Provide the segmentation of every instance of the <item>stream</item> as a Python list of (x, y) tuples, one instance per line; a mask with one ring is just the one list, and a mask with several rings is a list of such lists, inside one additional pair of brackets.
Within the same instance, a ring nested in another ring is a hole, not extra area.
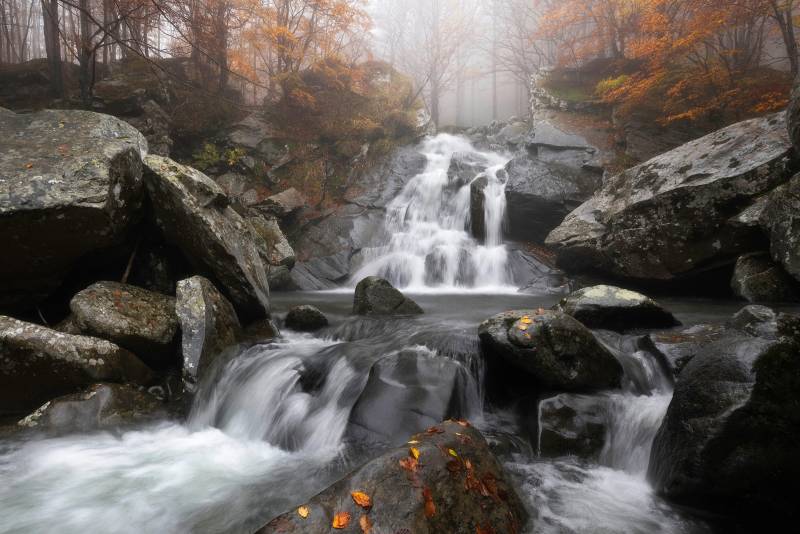
[[(349, 415), (366, 383), (372, 363), (393, 351), (409, 351), (425, 358), (450, 358), (463, 368), (460, 409), (485, 435), (517, 485), (531, 516), (528, 534), (699, 533), (712, 532), (706, 524), (656, 497), (645, 478), (651, 443), (671, 398), (670, 381), (650, 354), (628, 350), (627, 337), (600, 331), (598, 335), (625, 367), (626, 377), (622, 390), (586, 396), (585, 401), (601, 405), (606, 428), (605, 446), (595, 463), (570, 457), (544, 458), (538, 455), (537, 424), (510, 406), (499, 408), (486, 401), (486, 380), (477, 338), (477, 324), (492, 315), (509, 309), (551, 307), (559, 296), (521, 294), (511, 285), (502, 235), (503, 183), (498, 171), (507, 160), (505, 155), (475, 151), (462, 137), (438, 136), (423, 146), (429, 163), (423, 174), (411, 178), (387, 211), (384, 233), (389, 239), (364, 251), (362, 266), (348, 286), (336, 291), (273, 294), (273, 313), (280, 319), (294, 304), (313, 304), (325, 313), (331, 325), (314, 335), (283, 331), (281, 338), (243, 348), (202, 384), (186, 421), (167, 420), (139, 428), (56, 437), (0, 440), (0, 533), (249, 533), (276, 515), (305, 502), (354, 467), (383, 452), (382, 445), (354, 442), (347, 433)], [(373, 319), (351, 316), (353, 286), (361, 277), (374, 274), (386, 277), (420, 304), (426, 314), (411, 318)], [(480, 245), (466, 232), (469, 215), (469, 183), (452, 185), (446, 175), (453, 152), (468, 152), (482, 161), (489, 184), (485, 191), (487, 240)], [(704, 322), (723, 322), (740, 307), (737, 302), (664, 301), (686, 325)]]

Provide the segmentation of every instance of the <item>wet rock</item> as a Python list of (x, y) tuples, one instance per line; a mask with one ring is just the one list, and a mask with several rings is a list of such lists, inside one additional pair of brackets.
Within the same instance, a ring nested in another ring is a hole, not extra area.
[(780, 302), (797, 301), (800, 297), (800, 284), (785, 272), (781, 266), (775, 263), (765, 254), (750, 254), (739, 257), (736, 262), (731, 282), (734, 294), (750, 302)]
[(488, 177), (482, 176), (473, 181), (470, 185), (470, 225), (471, 235), (480, 242), (484, 242), (486, 238), (485, 209), (485, 189), (488, 184)]
[(157, 224), (163, 231), (167, 240), (178, 246), (189, 261), (201, 272), (210, 272), (219, 282), (226, 294), (244, 317), (262, 317), (269, 314), (269, 290), (265, 266), (260, 256), (258, 246), (251, 233), (251, 227), (227, 202), (227, 197), (218, 185), (199, 171), (159, 156), (148, 156), (145, 161), (145, 182), (153, 204)]
[(562, 394), (539, 401), (539, 453), (544, 456), (554, 457), (572, 455), (588, 459), (598, 457), (604, 446), (606, 431), (606, 405), (596, 397), (570, 394)]
[(777, 342), (740, 334), (728, 337), (707, 347), (687, 365), (678, 381), (665, 418), (654, 440), (648, 476), (658, 492), (674, 501), (717, 510), (758, 522), (761, 526), (772, 524), (784, 525), (797, 519), (798, 513), (795, 496), (800, 478), (800, 458), (797, 454), (797, 444), (800, 440), (800, 418), (795, 407), (800, 405), (800, 359), (797, 344), (786, 341)]
[(571, 213), (547, 238), (547, 243), (558, 250), (558, 265), (569, 272), (593, 273), (643, 281), (678, 282), (733, 264), (738, 256), (762, 245), (763, 237), (756, 228), (731, 224), (730, 220), (758, 198), (786, 181), (791, 159), (791, 148), (785, 126), (785, 115), (781, 113), (736, 124), (689, 143), (609, 179), (593, 197)]
[(450, 165), (448, 169), (448, 188), (457, 191), (472, 182), (486, 169), (487, 165), (486, 160), (471, 152), (457, 152), (452, 155)]
[(89, 385), (102, 381), (148, 385), (154, 378), (153, 372), (133, 354), (106, 340), (91, 337), (66, 334), (37, 325), (20, 321), (0, 315), (0, 413), (19, 413), (34, 409), (53, 397), (74, 392)]
[(445, 418), (456, 417), (468, 417), (471, 400), (464, 398), (468, 383), (471, 379), (467, 370), (460, 363), (448, 358), (438, 357), (428, 351), (405, 350), (382, 357), (371, 367), (368, 380), (351, 413), (348, 425), (348, 437), (356, 443), (377, 443), (395, 446), (402, 444), (410, 434), (422, 431)]
[(760, 219), (769, 236), (772, 259), (783, 266), (784, 270), (796, 280), (800, 281), (800, 175), (796, 175), (786, 184), (770, 194)]
[(297, 331), (312, 332), (320, 329), (328, 325), (328, 321), (324, 314), (316, 307), (309, 305), (296, 306), (289, 310), (285, 320), (286, 327)]
[(276, 266), (284, 266), (290, 269), (294, 266), (296, 260), (295, 253), (281, 229), (277, 220), (273, 217), (247, 217), (246, 219), (253, 229), (255, 242), (259, 245), (259, 251), (262, 259), (267, 265)]
[(749, 305), (738, 311), (731, 319), (728, 323), (728, 326), (752, 336), (768, 339), (777, 339), (778, 331), (777, 315), (772, 309), (765, 306), (753, 305)]
[(181, 347), (182, 359), (182, 374), (185, 391), (194, 392), (207, 371), (212, 367), (217, 357), (226, 349), (236, 344), (242, 330), (233, 306), (214, 286), (207, 278), (196, 276), (178, 282), (175, 308), (180, 324), (182, 335)]
[(301, 193), (294, 188), (290, 188), (271, 196), (259, 203), (249, 206), (264, 214), (283, 218), (291, 215), (306, 206), (306, 200)]
[(146, 140), (131, 126), (113, 117), (82, 111), (48, 111), (27, 114), (5, 113), (0, 124), (0, 135), (3, 145), (0, 155), (0, 231), (3, 238), (3, 260), (0, 264), (0, 310), (29, 309), (58, 287), (66, 274), (87, 254), (121, 243), (138, 215), (143, 193), (141, 173), (141, 157), (147, 150)]
[[(258, 532), (262, 534), (279, 533), (313, 534), (330, 532), (334, 514), (347, 513), (350, 521), (340, 532), (356, 534), (364, 532), (360, 524), (371, 525), (372, 533), (457, 534), (474, 534), (479, 531), (502, 533), (521, 532), (527, 518), (524, 508), (499, 463), (491, 453), (482, 435), (472, 427), (453, 422), (446, 422), (431, 428), (428, 432), (411, 437), (415, 444), (399, 447), (369, 462), (310, 500), (306, 505), (309, 513), (305, 518), (292, 510), (272, 520)], [(371, 499), (372, 508), (366, 509), (356, 505), (351, 494), (356, 491), (366, 493)], [(411, 457), (411, 446), (420, 454), (418, 461)]]
[(483, 322), (479, 328), (479, 335), (485, 356), (492, 359), (502, 359), (509, 365), (532, 376), (540, 386), (558, 391), (580, 391), (619, 387), (623, 373), (622, 367), (612, 354), (601, 344), (588, 329), (575, 319), (559, 311), (533, 310), (514, 310), (495, 315)]
[(649, 334), (646, 339), (652, 352), (659, 356), (664, 366), (672, 375), (677, 377), (691, 360), (708, 345), (722, 338), (728, 330), (722, 325), (709, 325), (699, 324), (677, 331), (662, 332)]
[(72, 320), (81, 333), (106, 339), (138, 355), (149, 365), (155, 368), (164, 368), (171, 364), (176, 352), (177, 342), (178, 319), (175, 313), (175, 299), (167, 296), (130, 285), (113, 282), (97, 282), (75, 295), (70, 302)]
[(623, 331), (640, 328), (670, 328), (680, 324), (672, 314), (652, 299), (642, 294), (629, 290), (607, 285), (598, 285), (576, 291), (561, 300), (557, 307), (561, 311), (575, 318), (589, 328)]
[(353, 314), (358, 315), (412, 315), (425, 313), (413, 300), (406, 297), (386, 280), (374, 276), (370, 276), (360, 281), (356, 287), (354, 297)]
[(18, 427), (58, 434), (92, 431), (110, 429), (153, 420), (163, 413), (163, 405), (154, 396), (128, 385), (106, 383), (93, 385), (80, 392), (59, 397), (47, 402), (17, 423)]
[(270, 265), (269, 270), (267, 274), (269, 286), (271, 291), (289, 291), (297, 288), (292, 276), (292, 271), (284, 265), (280, 265), (276, 266)]
[(506, 246), (508, 250), (508, 268), (511, 275), (512, 284), (519, 287), (521, 293), (540, 295), (562, 295), (569, 292), (569, 281), (564, 272), (554, 266), (550, 262), (543, 260), (542, 256), (520, 246), (510, 244)]
[(791, 141), (796, 151), (800, 152), (800, 80), (796, 79), (793, 88), (789, 104), (787, 110), (787, 125)]
[(585, 178), (580, 171), (556, 164), (548, 163), (528, 155), (514, 157), (505, 167), (507, 177), (506, 190), (506, 213), (509, 238), (518, 240), (542, 243), (549, 232), (563, 221), (564, 217), (589, 197), (594, 188), (584, 184)]

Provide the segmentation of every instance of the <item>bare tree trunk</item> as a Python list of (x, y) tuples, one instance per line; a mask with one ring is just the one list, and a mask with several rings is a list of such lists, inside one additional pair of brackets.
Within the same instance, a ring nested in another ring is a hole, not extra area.
[(52, 95), (57, 98), (62, 98), (64, 94), (63, 74), (62, 69), (60, 40), (59, 25), (59, 8), (57, 0), (41, 0), (45, 45), (48, 62), (50, 67), (51, 89)]
[(91, 103), (91, 75), (90, 71), (93, 52), (91, 40), (89, 21), (89, 0), (79, 0), (80, 41), (78, 53), (79, 67), (79, 78), (81, 102), (84, 108), (88, 109)]

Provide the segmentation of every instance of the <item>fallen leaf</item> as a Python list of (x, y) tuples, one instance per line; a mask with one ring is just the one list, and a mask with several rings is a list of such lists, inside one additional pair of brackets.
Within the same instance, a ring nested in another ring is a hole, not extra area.
[(488, 527), (484, 528), (479, 525), (477, 526), (476, 527), (476, 534), (494, 534), (494, 531), (491, 526), (486, 526)]
[(522, 323), (527, 324), (532, 324), (533, 321), (528, 316), (524, 316), (521, 320)]
[(436, 513), (436, 507), (432, 497), (432, 494), (430, 488), (426, 487), (423, 489), (424, 507), (425, 515), (429, 518), (433, 517)]
[(465, 420), (458, 420), (457, 423), (458, 424), (463, 427), (469, 427), (471, 426), (469, 422)]
[(421, 443), (417, 440), (411, 440), (407, 442), (407, 443), (412, 445)]
[(528, 328), (528, 326), (524, 324), (520, 324), (518, 327), (519, 330), (522, 331), (526, 331)]
[(437, 434), (444, 433), (444, 430), (438, 427), (434, 426), (432, 426), (426, 430), (426, 433), (430, 435), (431, 434)]
[(415, 458), (411, 457), (407, 457), (400, 460), (399, 463), (402, 468), (413, 473), (417, 471), (418, 462)]
[(26, 169), (31, 169), (33, 166), (33, 164), (31, 163), (27, 163), (25, 166)]
[(472, 470), (472, 465), (470, 460), (466, 460), (465, 462), (465, 466), (467, 470)]
[(459, 457), (457, 453), (454, 449), (450, 448), (452, 449), (448, 449), (448, 454), (449, 454), (455, 458), (457, 458)]
[(372, 524), (368, 516), (363, 515), (360, 517), (359, 524), (363, 534), (370, 534), (372, 529)]
[(416, 460), (418, 460), (420, 456), (420, 453), (418, 449), (414, 447), (411, 447), (410, 449), (410, 453), (412, 457)]
[(310, 512), (309, 508), (306, 506), (299, 506), (297, 510), (298, 515), (304, 519), (308, 517)]
[(363, 492), (357, 491), (351, 493), (352, 498), (357, 505), (363, 508), (369, 510), (372, 506), (371, 497), (367, 494)]
[(335, 529), (343, 529), (347, 527), (350, 521), (351, 515), (347, 512), (339, 512), (333, 516), (332, 527)]

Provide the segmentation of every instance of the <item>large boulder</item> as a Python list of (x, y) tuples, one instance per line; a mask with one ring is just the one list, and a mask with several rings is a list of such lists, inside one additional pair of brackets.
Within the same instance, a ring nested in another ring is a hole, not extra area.
[(3, 260), (0, 264), (0, 311), (33, 307), (59, 286), (64, 277), (84, 255), (121, 243), (137, 216), (143, 195), (141, 158), (147, 151), (147, 142), (133, 127), (113, 117), (82, 111), (48, 111), (27, 114), (3, 113), (0, 123), (0, 233), (3, 237)]
[(800, 281), (800, 175), (795, 175), (788, 183), (778, 188), (770, 194), (760, 218), (762, 224), (768, 233), (770, 241), (770, 249), (773, 259), (778, 263), (782, 265), (786, 272), (793, 276), (796, 280)]
[(570, 272), (587, 272), (642, 281), (677, 282), (717, 269), (732, 266), (738, 256), (761, 245), (764, 239), (758, 229), (751, 226), (732, 224), (728, 222), (760, 197), (787, 180), (791, 162), (791, 148), (785, 126), (785, 114), (781, 113), (736, 124), (684, 145), (609, 179), (595, 195), (568, 216), (547, 238), (547, 243), (557, 249), (559, 265)]
[(678, 377), (689, 362), (708, 345), (720, 339), (726, 335), (728, 329), (723, 325), (699, 324), (676, 331), (667, 331), (651, 333), (645, 339), (645, 347), (658, 357), (664, 369), (668, 371), (673, 377)]
[(800, 347), (795, 340), (772, 341), (740, 334), (730, 335), (707, 347), (687, 365), (678, 381), (666, 415), (653, 443), (648, 476), (657, 491), (672, 500), (696, 507), (714, 508), (753, 520), (762, 528), (768, 525), (794, 523), (798, 518), (796, 496), (800, 490), (800, 458), (797, 454), (797, 445), (800, 441), (800, 357)]
[[(290, 269), (294, 266), (296, 259), (294, 251), (283, 233), (277, 220), (273, 217), (247, 217), (247, 221), (253, 229), (255, 241), (259, 244), (259, 251), (265, 264), (272, 266), (284, 266)], [(263, 239), (263, 243), (258, 241)]]
[(619, 387), (623, 374), (622, 366), (608, 349), (604, 347), (584, 325), (563, 312), (541, 310), (516, 310), (498, 314), (484, 321), (479, 328), (479, 335), (484, 354), (489, 358), (502, 360), (515, 369), (527, 373), (542, 387), (559, 391), (593, 390)]
[(669, 328), (680, 324), (673, 315), (654, 300), (640, 293), (608, 285), (601, 285), (584, 288), (572, 293), (560, 301), (556, 308), (575, 318), (589, 328), (623, 331), (640, 328)]
[(260, 530), (258, 534), (287, 533), (321, 534), (331, 532), (336, 517), (339, 523), (334, 527), (337, 531), (352, 534), (374, 533), (455, 534), (472, 534), (483, 532), (507, 533), (522, 532), (527, 516), (521, 501), (480, 433), (466, 423), (447, 421), (411, 438), (410, 444), (394, 449), (362, 466), (297, 509), (289, 511), (271, 521)]
[(160, 156), (148, 156), (145, 161), (145, 182), (153, 204), (157, 224), (163, 231), (167, 240), (178, 246), (189, 261), (201, 272), (211, 274), (221, 285), (226, 294), (245, 317), (257, 318), (269, 315), (269, 290), (265, 265), (259, 252), (258, 242), (253, 238), (251, 225), (228, 204), (228, 199), (220, 187), (208, 177), (196, 170)]
[(162, 413), (163, 404), (153, 396), (134, 387), (127, 385), (104, 383), (95, 384), (80, 392), (59, 397), (48, 401), (26, 417), (18, 421), (17, 425), (22, 428), (58, 434), (76, 432), (90, 432), (150, 421)]
[(316, 307), (309, 305), (300, 305), (292, 308), (287, 314), (285, 321), (286, 327), (297, 331), (312, 332), (328, 326), (328, 320), (322, 312)]
[(750, 302), (782, 302), (797, 301), (800, 297), (800, 284), (785, 272), (781, 265), (774, 263), (768, 255), (755, 253), (741, 256), (737, 259), (732, 277), (731, 284), (734, 294)]
[(554, 457), (571, 455), (583, 458), (597, 458), (605, 445), (607, 430), (607, 407), (602, 398), (590, 395), (560, 394), (556, 396), (541, 400), (539, 404), (538, 431), (539, 438), (538, 449), (539, 454), (546, 457)]
[(726, 325), (727, 326), (749, 335), (766, 339), (777, 339), (778, 335), (778, 315), (775, 311), (768, 307), (759, 305), (749, 305), (744, 307), (733, 315)]
[(402, 444), (410, 434), (421, 431), (446, 418), (468, 417), (470, 406), (464, 394), (471, 379), (467, 370), (459, 363), (452, 359), (434, 356), (425, 350), (406, 350), (385, 355), (371, 367), (368, 381), (351, 412), (348, 429), (348, 435), (358, 443), (380, 443), (395, 446)]
[(148, 385), (155, 379), (152, 371), (133, 354), (106, 340), (85, 336), (66, 334), (41, 326), (0, 315), (0, 414), (9, 414), (24, 412), (34, 409), (50, 398), (74, 392), (97, 382), (104, 381)]
[(72, 323), (81, 333), (106, 339), (138, 355), (151, 366), (159, 368), (167, 367), (173, 362), (177, 346), (178, 319), (175, 313), (175, 299), (171, 297), (126, 284), (107, 282), (98, 282), (79, 292), (71, 299)]
[(413, 300), (406, 297), (386, 280), (375, 276), (365, 278), (358, 283), (355, 289), (353, 309), (353, 314), (358, 315), (412, 315), (425, 313)]
[(180, 324), (182, 335), (182, 373), (184, 389), (189, 392), (194, 392), (207, 371), (212, 368), (217, 357), (226, 349), (236, 344), (242, 332), (242, 328), (232, 305), (214, 286), (207, 278), (196, 276), (178, 282), (175, 308)]

